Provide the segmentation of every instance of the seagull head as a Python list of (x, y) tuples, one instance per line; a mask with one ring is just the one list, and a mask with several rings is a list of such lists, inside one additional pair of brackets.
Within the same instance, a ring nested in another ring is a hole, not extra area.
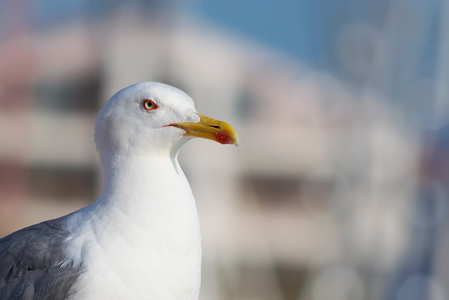
[(193, 100), (184, 92), (171, 86), (156, 82), (141, 82), (120, 90), (103, 106), (98, 115), (95, 128), (95, 142), (100, 153), (107, 151), (122, 155), (148, 155), (156, 153), (167, 152), (173, 153), (173, 150), (177, 150), (189, 139), (193, 137), (199, 137), (213, 140), (223, 144), (238, 144), (238, 138), (234, 129), (229, 124), (198, 114), (195, 108)]

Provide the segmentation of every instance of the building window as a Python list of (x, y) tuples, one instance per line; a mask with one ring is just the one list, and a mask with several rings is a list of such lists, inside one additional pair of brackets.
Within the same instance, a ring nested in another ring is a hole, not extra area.
[(244, 199), (251, 199), (250, 202), (255, 205), (270, 207), (279, 207), (296, 205), (298, 202), (300, 187), (300, 183), (299, 179), (295, 177), (266, 175), (248, 175), (241, 181), (243, 186), (243, 191), (245, 195)]
[(30, 168), (29, 176), (30, 194), (35, 197), (58, 199), (81, 199), (94, 200), (97, 195), (97, 191), (96, 178), (97, 174), (94, 168), (80, 168), (80, 169), (65, 167), (58, 167), (40, 166)]
[(36, 85), (36, 102), (41, 109), (64, 111), (97, 111), (99, 106), (100, 86), (100, 78), (99, 74), (89, 74), (82, 78), (69, 78), (42, 80)]

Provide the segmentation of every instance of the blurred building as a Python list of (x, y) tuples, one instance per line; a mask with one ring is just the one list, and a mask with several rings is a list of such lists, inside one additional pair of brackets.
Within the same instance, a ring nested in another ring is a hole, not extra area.
[(113, 9), (101, 17), (89, 16), (73, 18), (36, 29), (27, 25), (3, 38), (0, 44), (0, 174), (0, 233), (6, 234), (23, 226), (68, 213), (95, 200), (101, 185), (101, 175), (92, 136), (96, 115), (103, 103), (118, 90), (135, 82), (149, 80), (166, 82), (184, 90), (195, 100), (198, 111), (233, 124), (242, 139), (239, 148), (222, 147), (207, 141), (192, 141), (181, 151), (180, 158), (196, 196), (203, 231), (204, 261), (202, 299), (276, 300), (287, 299), (340, 300), (385, 299), (393, 288), (392, 282), (407, 240), (415, 178), (418, 145), (415, 136), (402, 125), (398, 110), (372, 88), (360, 89), (328, 73), (311, 70), (282, 56), (166, 7), (143, 12), (139, 6), (130, 5)]

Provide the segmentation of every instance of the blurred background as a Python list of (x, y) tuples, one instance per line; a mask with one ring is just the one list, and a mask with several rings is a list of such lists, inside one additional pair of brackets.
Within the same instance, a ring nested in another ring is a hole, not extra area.
[(92, 135), (96, 114), (103, 103), (119, 89), (143, 80), (161, 81), (184, 89), (195, 101), (199, 112), (230, 122), (240, 135), (241, 144), (238, 148), (221, 146), (205, 140), (192, 141), (181, 150), (180, 158), (196, 196), (202, 226), (204, 250), (203, 281), (200, 300), (446, 300), (449, 296), (449, 0), (227, 0), (112, 1), (0, 0), (0, 237), (24, 226), (63, 215), (93, 202), (101, 189), (101, 174)]

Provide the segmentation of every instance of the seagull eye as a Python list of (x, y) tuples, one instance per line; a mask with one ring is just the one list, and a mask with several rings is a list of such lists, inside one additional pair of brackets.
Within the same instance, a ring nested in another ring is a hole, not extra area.
[(142, 104), (144, 109), (148, 111), (152, 111), (158, 108), (158, 106), (154, 101), (149, 99), (145, 99)]

